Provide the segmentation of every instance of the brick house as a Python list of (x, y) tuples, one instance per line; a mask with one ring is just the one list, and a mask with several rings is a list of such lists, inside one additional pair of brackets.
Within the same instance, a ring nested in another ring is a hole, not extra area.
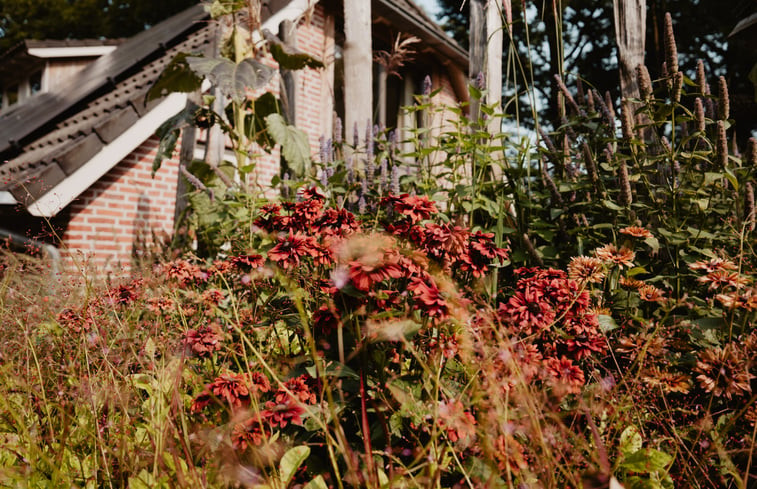
[[(146, 93), (169, 62), (180, 52), (211, 53), (217, 27), (199, 4), (125, 41), (86, 41), (26, 42), (0, 57), (0, 87), (3, 91), (0, 133), (0, 237), (20, 246), (43, 243), (59, 248), (64, 256), (78, 257), (101, 270), (128, 268), (141, 240), (152, 233), (172, 233), (180, 177), (178, 149), (152, 178), (151, 169), (158, 142), (154, 131), (186, 106), (188, 94), (174, 93), (146, 104)], [(412, 102), (412, 94), (420, 92), (423, 78), (429, 74), (434, 88), (441, 88), (435, 102), (452, 105), (467, 98), (467, 54), (410, 0), (372, 0), (374, 50), (389, 49), (399, 33), (420, 38), (415, 59), (403, 68), (403, 78), (382, 76), (380, 65), (374, 65), (375, 91), (377, 121), (400, 130), (406, 123), (399, 108)], [(334, 111), (340, 112), (339, 57), (343, 34), (340, 1), (268, 0), (262, 7), (263, 28), (276, 33), (285, 20), (295, 24), (294, 42), (299, 50), (324, 61), (325, 69), (306, 69), (296, 73), (293, 102), (296, 125), (308, 134), (312, 154), (317, 154), (320, 135), (333, 133)], [(279, 156), (275, 151), (257, 161), (258, 180), (265, 185), (279, 172)], [(278, 96), (280, 83), (277, 75), (266, 89)], [(203, 144), (203, 131), (199, 131), (197, 153)]]

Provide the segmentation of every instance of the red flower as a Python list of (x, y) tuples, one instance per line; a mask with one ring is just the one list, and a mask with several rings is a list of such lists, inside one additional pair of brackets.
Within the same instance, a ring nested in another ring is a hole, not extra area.
[(279, 266), (285, 269), (299, 265), (302, 259), (307, 256), (314, 257), (318, 256), (318, 247), (314, 238), (300, 233), (293, 234), (291, 230), (288, 235), (279, 238), (278, 244), (268, 251), (268, 257), (272, 260), (277, 262)]
[(499, 315), (504, 321), (512, 324), (522, 329), (525, 334), (530, 334), (537, 330), (545, 329), (552, 325), (556, 318), (556, 313), (539, 289), (527, 286), (520, 290), (516, 291), (515, 295), (505, 303), (500, 304), (498, 311)]
[(585, 377), (583, 371), (568, 358), (563, 355), (560, 359), (554, 358), (550, 358), (545, 361), (545, 367), (547, 372), (555, 381), (559, 383), (557, 387), (566, 392), (575, 394), (580, 393), (581, 388), (585, 382)]
[(430, 218), (431, 214), (438, 211), (433, 201), (431, 201), (425, 196), (411, 196), (408, 194), (403, 194), (399, 196), (391, 195), (382, 199), (382, 204), (390, 204), (396, 212), (408, 218), (413, 224)]
[(488, 271), (488, 266), (494, 263), (501, 263), (508, 258), (508, 248), (500, 248), (496, 246), (493, 240), (494, 234), (478, 231), (470, 236), (467, 254), (463, 255), (460, 267), (462, 271), (469, 272), (476, 278), (481, 277)]
[(449, 306), (436, 284), (431, 277), (427, 275), (423, 278), (418, 277), (414, 277), (408, 286), (408, 290), (412, 292), (414, 297), (414, 309), (421, 310), (431, 317), (437, 319), (444, 319), (448, 314)]
[(240, 255), (236, 256), (231, 259), (231, 263), (241, 270), (247, 271), (251, 269), (255, 269), (259, 268), (263, 266), (264, 262), (262, 255), (256, 254), (248, 254), (244, 255)]
[(210, 384), (206, 386), (204, 390), (194, 401), (191, 408), (192, 412), (198, 412), (202, 410), (214, 400), (223, 401), (234, 411), (248, 404), (250, 393), (250, 380), (247, 375), (230, 373), (221, 375)]
[(271, 435), (271, 429), (267, 419), (261, 417), (252, 417), (234, 425), (231, 435), (232, 445), (235, 450), (244, 451), (250, 446), (259, 446)]
[(302, 424), (301, 416), (305, 411), (303, 407), (290, 398), (283, 403), (277, 403), (273, 401), (267, 401), (265, 404), (266, 409), (261, 414), (270, 420), (271, 426), (278, 426), (282, 428), (286, 427), (290, 423), (300, 425)]
[(315, 381), (308, 374), (303, 375), (290, 379), (283, 384), (286, 389), (281, 388), (274, 394), (274, 398), (277, 404), (285, 404), (291, 398), (301, 403), (312, 404), (316, 404), (316, 394), (311, 389), (311, 385)]
[(219, 351), (222, 347), (223, 336), (217, 323), (195, 329), (188, 330), (184, 335), (183, 344), (190, 349), (193, 353), (202, 358), (211, 356), (214, 352)]
[(325, 236), (335, 236), (344, 237), (358, 230), (360, 226), (352, 213), (345, 209), (336, 209), (330, 208), (325, 210), (319, 218), (315, 221), (314, 226), (319, 234)]
[(339, 319), (329, 306), (323, 306), (313, 313), (312, 321), (314, 334), (319, 335), (328, 335), (337, 329), (339, 323)]
[(349, 277), (354, 286), (359, 290), (364, 291), (370, 290), (374, 284), (378, 283), (391, 278), (399, 278), (403, 276), (403, 271), (399, 264), (399, 255), (392, 250), (376, 250), (374, 254), (364, 254), (357, 259), (349, 262)]

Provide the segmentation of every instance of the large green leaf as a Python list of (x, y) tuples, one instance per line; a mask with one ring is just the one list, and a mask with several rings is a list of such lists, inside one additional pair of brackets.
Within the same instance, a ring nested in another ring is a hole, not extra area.
[(152, 174), (154, 175), (160, 167), (163, 160), (172, 156), (174, 150), (179, 137), (183, 128), (189, 126), (193, 120), (194, 114), (198, 107), (190, 102), (183, 110), (160, 126), (155, 134), (160, 138), (159, 146), (152, 166)]
[(267, 30), (264, 30), (264, 35), (267, 42), (273, 58), (276, 60), (280, 68), (291, 70), (299, 70), (306, 67), (315, 68), (321, 68), (324, 66), (321, 61), (311, 56), (283, 43), (278, 37)]
[(259, 89), (267, 85), (273, 76), (275, 70), (251, 58), (247, 58), (236, 64), (226, 58), (212, 58), (189, 56), (186, 60), (190, 68), (199, 76), (206, 77), (225, 94), (238, 101), (244, 100), (247, 95), (247, 89)]
[(189, 66), (186, 59), (189, 55), (188, 53), (178, 53), (173, 59), (165, 68), (148, 92), (146, 98), (148, 102), (165, 96), (173, 92), (182, 92), (184, 93), (193, 92), (201, 88), (202, 78), (196, 75)]
[(281, 145), (281, 151), (283, 156), (296, 175), (303, 175), (310, 160), (310, 149), (307, 135), (302, 131), (293, 126), (287, 125), (283, 117), (277, 113), (268, 115), (265, 119), (268, 131), (271, 136), (276, 143)]
[(310, 447), (303, 445), (292, 448), (285, 453), (280, 462), (280, 479), (283, 487), (287, 487), (298, 469), (310, 454)]

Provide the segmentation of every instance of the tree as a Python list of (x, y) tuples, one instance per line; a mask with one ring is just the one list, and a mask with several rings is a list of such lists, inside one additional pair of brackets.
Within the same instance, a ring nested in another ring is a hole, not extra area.
[[(561, 74), (572, 83), (579, 77), (602, 92), (610, 90), (614, 98), (619, 97), (614, 23), (613, 0), (566, 0), (558, 1), (524, 0), (513, 4), (513, 50), (524, 64), (522, 72), (529, 76), (533, 72), (533, 86), (540, 100), (549, 101), (540, 115), (554, 121), (556, 116), (552, 75)], [(682, 72), (694, 76), (697, 59), (703, 59), (711, 77), (728, 73), (731, 88), (739, 89), (739, 84), (749, 83), (747, 75), (755, 61), (727, 50), (726, 36), (738, 21), (757, 11), (757, 2), (753, 0), (732, 0), (725, 4), (720, 0), (647, 0), (646, 62), (653, 79), (659, 77), (664, 59), (663, 26), (664, 12), (672, 13)], [(460, 0), (439, 0), (443, 27), (462, 45), (467, 46), (467, 3)], [(503, 97), (507, 100), (515, 96), (512, 71), (504, 82)], [(521, 105), (520, 116), (528, 121), (531, 108)], [(523, 87), (523, 76), (520, 68), (516, 66), (520, 80), (516, 87)], [(518, 92), (525, 103), (521, 88)]]
[(199, 0), (162, 0), (158, 2), (150, 0), (0, 0), (0, 54), (24, 39), (111, 38), (129, 37), (192, 5), (197, 4)]

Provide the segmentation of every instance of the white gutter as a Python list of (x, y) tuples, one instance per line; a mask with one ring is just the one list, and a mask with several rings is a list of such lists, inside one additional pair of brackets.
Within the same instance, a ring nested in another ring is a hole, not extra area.
[(27, 209), (32, 215), (42, 217), (51, 217), (55, 215), (91, 186), (151, 136), (163, 123), (183, 110), (186, 104), (187, 94), (183, 93), (172, 93), (164, 100), (113, 141), (102, 149), (86, 163), (30, 205)]
[(14, 205), (18, 203), (11, 193), (7, 191), (0, 191), (0, 205)]
[(28, 48), (28, 54), (39, 58), (63, 58), (86, 57), (98, 57), (110, 53), (118, 47), (114, 45), (106, 45), (104, 46), (78, 46), (56, 47), (50, 47)]

